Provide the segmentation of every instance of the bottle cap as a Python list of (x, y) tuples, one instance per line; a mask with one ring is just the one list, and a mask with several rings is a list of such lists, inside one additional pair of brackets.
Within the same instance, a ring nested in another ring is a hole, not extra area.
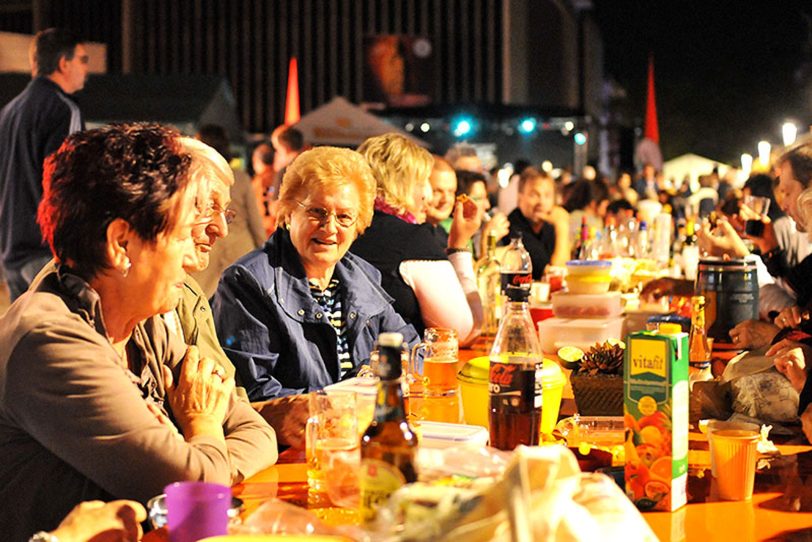
[(403, 336), (401, 333), (393, 332), (386, 332), (379, 334), (378, 341), (379, 347), (388, 347), (401, 348), (403, 341)]
[(393, 380), (401, 377), (402, 373), (402, 364), (401, 357), (403, 336), (399, 333), (381, 333), (378, 338), (378, 362), (375, 368), (375, 374), (383, 380)]
[(680, 324), (664, 322), (660, 322), (658, 326), (658, 332), (662, 334), (677, 334), (682, 332), (682, 328)]

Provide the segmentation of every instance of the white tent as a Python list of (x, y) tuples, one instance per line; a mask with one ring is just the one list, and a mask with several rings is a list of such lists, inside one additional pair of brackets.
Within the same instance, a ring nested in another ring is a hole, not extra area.
[(327, 103), (304, 115), (295, 126), (303, 135), (306, 142), (311, 145), (335, 145), (356, 147), (369, 137), (395, 132), (404, 136), (424, 147), (428, 147), (427, 143), (419, 139), (354, 105), (342, 97), (338, 96)]
[(722, 178), (732, 166), (696, 154), (688, 153), (667, 161), (663, 165), (663, 173), (667, 179), (673, 179), (676, 187), (681, 186), (683, 181), (686, 177), (690, 179), (692, 188), (695, 191), (698, 187), (698, 177), (702, 175), (710, 174), (716, 166), (719, 168), (719, 174)]

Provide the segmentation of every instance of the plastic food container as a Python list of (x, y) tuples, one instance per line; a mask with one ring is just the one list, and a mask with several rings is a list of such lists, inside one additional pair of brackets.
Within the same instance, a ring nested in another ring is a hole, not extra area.
[(571, 260), (566, 263), (567, 272), (567, 276), (611, 276), (612, 262), (608, 260)]
[(575, 294), (568, 292), (557, 292), (552, 295), (552, 311), (555, 317), (572, 319), (579, 318), (613, 318), (621, 315), (623, 308), (622, 298), (620, 292), (610, 292), (599, 295)]
[[(457, 377), (460, 385), (463, 409), (463, 417), (466, 424), (477, 425), (488, 428), (489, 409), (488, 377), (490, 365), (489, 356), (481, 356), (469, 360), (459, 373)], [(566, 383), (566, 378), (559, 365), (554, 361), (545, 358), (543, 362), (542, 379), (543, 392), (542, 397), (542, 409), (541, 432), (549, 434), (554, 428), (557, 422), (562, 396), (563, 389)]]
[(620, 317), (605, 319), (569, 319), (554, 317), (538, 323), (540, 341), (543, 352), (549, 354), (555, 354), (562, 346), (575, 346), (585, 351), (596, 343), (605, 341), (611, 338), (620, 340), (624, 335), (624, 317)]
[(600, 294), (608, 291), (612, 278), (612, 263), (607, 260), (572, 260), (566, 263), (567, 271), (567, 287), (570, 292), (576, 294)]

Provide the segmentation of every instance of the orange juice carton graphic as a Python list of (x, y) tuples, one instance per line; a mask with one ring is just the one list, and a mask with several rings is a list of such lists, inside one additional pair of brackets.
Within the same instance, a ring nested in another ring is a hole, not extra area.
[(625, 437), (625, 487), (627, 495), (640, 510), (673, 511), (686, 504), (689, 398), (688, 366), (689, 350), (688, 334), (644, 331), (627, 335), (624, 365), (624, 415)]

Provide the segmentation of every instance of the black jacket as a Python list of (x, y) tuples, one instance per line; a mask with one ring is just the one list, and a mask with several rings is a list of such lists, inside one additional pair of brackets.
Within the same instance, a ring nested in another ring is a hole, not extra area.
[(34, 257), (51, 255), (49, 249), (45, 246), (36, 220), (37, 208), (42, 197), (42, 180), (43, 162), (48, 155), (56, 151), (69, 134), (84, 129), (81, 113), (75, 101), (48, 78), (38, 77), (30, 82), (24, 90), (0, 111), (0, 259), (4, 268), (17, 269)]

